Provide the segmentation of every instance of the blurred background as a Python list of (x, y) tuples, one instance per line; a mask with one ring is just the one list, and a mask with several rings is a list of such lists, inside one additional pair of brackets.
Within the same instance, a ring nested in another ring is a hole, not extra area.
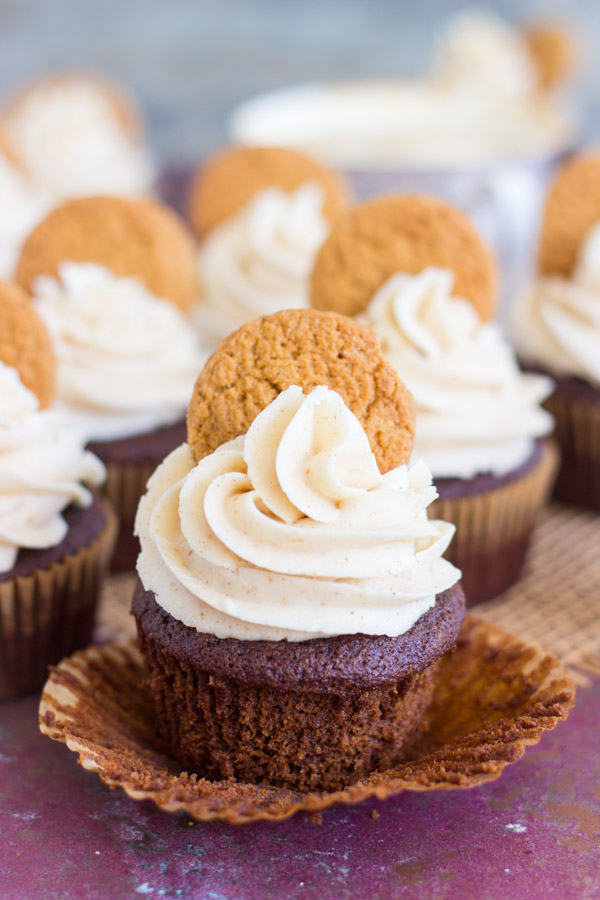
[[(80, 67), (108, 74), (128, 85), (140, 100), (147, 115), (150, 142), (159, 160), (191, 164), (226, 140), (226, 116), (237, 103), (257, 92), (304, 81), (347, 77), (407, 75), (421, 71), (431, 52), (435, 35), (445, 19), (460, 8), (477, 5), (451, 0), (278, 0), (225, 0), (186, 2), (175, 0), (3, 0), (0, 4), (0, 95), (5, 96), (27, 79), (50, 69)], [(586, 41), (587, 51), (578, 86), (586, 139), (600, 137), (600, 61), (596, 52), (600, 30), (600, 4), (595, 0), (505, 0), (484, 4), (513, 22), (549, 19), (570, 24)]]

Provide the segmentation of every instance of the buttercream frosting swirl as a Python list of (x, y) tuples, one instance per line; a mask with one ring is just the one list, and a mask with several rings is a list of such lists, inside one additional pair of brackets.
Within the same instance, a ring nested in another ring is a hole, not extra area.
[(118, 277), (98, 264), (65, 262), (60, 267), (59, 278), (44, 276), (37, 279), (34, 288), (34, 302), (52, 337), (58, 365), (57, 382), (57, 405), (66, 410), (90, 440), (112, 440), (143, 433), (183, 418), (195, 380), (205, 360), (192, 325), (172, 303), (154, 296), (137, 279)]
[(91, 505), (92, 495), (84, 485), (96, 486), (102, 483), (106, 474), (102, 464), (93, 454), (84, 450), (82, 436), (55, 410), (40, 411), (36, 396), (23, 385), (16, 370), (0, 362), (0, 573), (12, 570), (20, 548), (41, 549), (57, 545), (64, 538), (68, 527), (61, 513), (72, 503), (84, 507)]
[(405, 632), (435, 601), (435, 595), (456, 583), (461, 573), (441, 557), (454, 533), (454, 525), (427, 519), (426, 508), (437, 495), (425, 463), (402, 466), (381, 476), (363, 428), (336, 392), (320, 386), (306, 396), (294, 385), (279, 395), (254, 421), (246, 435), (225, 444), (195, 466), (187, 444), (174, 451), (156, 471), (139, 506), (136, 529), (142, 545), (137, 567), (145, 589), (153, 591), (160, 606), (186, 625), (222, 638), (298, 641), (316, 637), (355, 633), (395, 635)]
[(413, 455), (424, 459), (435, 477), (470, 478), (480, 473), (504, 474), (520, 466), (533, 451), (534, 439), (552, 431), (552, 418), (540, 405), (553, 389), (550, 379), (521, 372), (511, 347), (495, 323), (482, 323), (471, 303), (451, 295), (455, 275), (448, 270), (431, 267), (416, 275), (398, 274), (389, 279), (375, 295), (362, 319), (375, 330), (381, 342), (384, 353), (414, 396), (417, 412)]
[(591, 229), (580, 250), (578, 260), (571, 279), (555, 276), (539, 278), (515, 305), (512, 324), (515, 342), (523, 359), (561, 375), (576, 376), (600, 387), (600, 223)]
[(72, 78), (49, 83), (23, 96), (17, 108), (13, 109), (5, 125), (9, 140), (29, 177), (57, 199), (100, 194), (133, 196), (150, 192), (155, 178), (155, 172), (147, 150), (126, 128), (120, 118), (112, 97), (91, 79)]
[(309, 306), (308, 279), (318, 250), (328, 234), (329, 226), (322, 212), (324, 196), (321, 186), (308, 182), (290, 194), (276, 188), (270, 188), (257, 194), (241, 212), (214, 230), (200, 249), (198, 265), (202, 297), (194, 315), (200, 332), (208, 344), (215, 344), (241, 325), (258, 317), (289, 308), (300, 308)]
[(10, 280), (14, 278), (16, 267), (22, 246), (27, 236), (51, 208), (52, 202), (48, 195), (25, 178), (4, 155), (0, 152), (0, 280)]

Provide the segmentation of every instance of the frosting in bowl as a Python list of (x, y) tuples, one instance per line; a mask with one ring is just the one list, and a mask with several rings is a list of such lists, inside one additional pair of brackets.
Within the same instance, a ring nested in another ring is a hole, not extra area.
[(539, 278), (515, 305), (512, 320), (515, 342), (522, 358), (528, 362), (540, 365), (557, 374), (578, 376), (595, 385), (600, 387), (600, 223), (591, 229), (579, 252), (578, 260), (571, 278), (552, 276)]
[(37, 279), (34, 288), (34, 303), (52, 338), (57, 360), (57, 405), (67, 411), (89, 440), (112, 440), (145, 433), (183, 418), (197, 376), (205, 360), (190, 322), (171, 302), (154, 297), (137, 279), (116, 277), (110, 270), (96, 264), (66, 262), (61, 265), (59, 279), (43, 276)]
[(29, 176), (46, 191), (58, 198), (66, 198), (98, 194), (117, 195), (137, 195), (151, 191), (155, 173), (147, 151), (127, 129), (121, 120), (113, 98), (100, 84), (91, 79), (70, 78), (51, 81), (24, 95), (8, 117), (4, 126), (10, 144)]
[(398, 274), (389, 279), (376, 293), (361, 320), (374, 329), (380, 340), (385, 355), (414, 396), (417, 411), (413, 458), (423, 458), (436, 478), (449, 477), (470, 478), (480, 473), (505, 474), (523, 464), (533, 451), (535, 438), (550, 432), (553, 426), (552, 417), (539, 405), (552, 391), (551, 379), (520, 372), (511, 347), (495, 323), (482, 323), (472, 305), (466, 300), (451, 296), (455, 276), (448, 270), (429, 267), (416, 276)]
[(320, 386), (305, 397), (300, 387), (290, 386), (257, 416), (246, 435), (225, 444), (195, 465), (187, 444), (174, 451), (156, 471), (139, 506), (136, 528), (142, 546), (137, 568), (144, 587), (155, 594), (157, 603), (182, 623), (221, 638), (298, 641), (317, 637), (358, 633), (395, 636), (407, 631), (435, 602), (436, 595), (456, 583), (461, 575), (442, 555), (455, 532), (452, 524), (427, 519), (426, 508), (438, 496), (425, 463), (399, 467), (381, 476), (363, 428), (336, 392)]
[(0, 362), (0, 573), (12, 570), (20, 548), (41, 549), (57, 545), (64, 538), (68, 527), (61, 513), (72, 503), (84, 507), (91, 505), (92, 495), (84, 485), (97, 486), (104, 480), (105, 470), (100, 460), (84, 449), (82, 436), (55, 410), (40, 411), (36, 396), (23, 385), (16, 370)]
[(208, 344), (216, 344), (232, 331), (255, 318), (289, 308), (300, 308), (309, 306), (308, 280), (317, 251), (328, 235), (329, 225), (322, 212), (324, 197), (322, 189), (317, 184), (307, 183), (289, 194), (275, 187), (259, 192), (239, 214), (214, 230), (200, 249), (198, 268), (203, 300), (196, 309), (195, 318), (200, 333)]

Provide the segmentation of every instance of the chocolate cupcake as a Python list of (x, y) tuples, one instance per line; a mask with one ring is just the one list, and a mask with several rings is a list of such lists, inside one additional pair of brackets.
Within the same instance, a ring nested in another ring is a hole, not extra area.
[(554, 391), (544, 404), (556, 421), (555, 435), (561, 450), (561, 463), (554, 491), (555, 497), (560, 501), (600, 511), (600, 286), (600, 154), (583, 154), (572, 159), (559, 170), (550, 189), (546, 203), (539, 255), (540, 276), (517, 301), (513, 311), (512, 331), (520, 357), (526, 367), (551, 375), (554, 380)]
[(59, 412), (45, 408), (51, 400), (54, 362), (49, 337), (24, 292), (14, 286), (0, 283), (0, 563), (0, 701), (41, 687), (47, 676), (47, 666), (89, 643), (100, 583), (111, 554), (116, 528), (114, 514), (95, 490), (106, 475), (102, 463), (85, 448), (82, 437)]
[(299, 310), (276, 314), (246, 325), (223, 342), (198, 378), (188, 413), (188, 442), (170, 454), (153, 476), (139, 508), (136, 526), (142, 549), (138, 562), (140, 581), (132, 603), (140, 644), (150, 670), (149, 686), (156, 703), (158, 726), (171, 751), (190, 771), (207, 778), (231, 778), (304, 790), (339, 789), (408, 756), (420, 734), (435, 682), (437, 660), (454, 645), (465, 612), (459, 572), (442, 556), (454, 532), (453, 525), (427, 519), (426, 509), (437, 495), (425, 464), (406, 465), (412, 445), (413, 411), (412, 398), (382, 356), (375, 337), (364, 327), (336, 314)]
[(198, 256), (200, 295), (193, 317), (203, 342), (212, 350), (231, 332), (252, 319), (284, 309), (309, 307), (308, 280), (317, 251), (329, 233), (331, 223), (347, 202), (347, 189), (341, 177), (327, 170), (309, 156), (290, 149), (258, 147), (229, 149), (217, 155), (200, 169), (193, 181), (189, 201), (190, 218), (202, 240)]
[(71, 201), (52, 212), (27, 238), (18, 266), (18, 280), (33, 295), (33, 302), (51, 334), (58, 365), (56, 403), (85, 434), (90, 449), (102, 459), (109, 471), (104, 490), (120, 517), (120, 532), (112, 565), (116, 570), (133, 569), (139, 547), (133, 536), (134, 513), (148, 478), (162, 458), (183, 440), (185, 408), (198, 370), (205, 358), (186, 314), (195, 292), (194, 249), (192, 239), (178, 218), (165, 207), (144, 201), (99, 197)]
[(414, 395), (416, 406), (414, 459), (423, 458), (431, 470), (440, 496), (433, 506), (434, 514), (457, 525), (457, 536), (449, 550), (449, 557), (460, 569), (468, 606), (490, 599), (514, 583), (522, 568), (536, 515), (549, 492), (556, 465), (555, 452), (546, 437), (552, 429), (552, 418), (540, 406), (553, 387), (550, 379), (520, 372), (512, 350), (493, 320), (496, 282), (494, 261), (478, 234), (460, 212), (427, 197), (394, 196), (373, 200), (341, 216), (318, 256), (312, 278), (313, 305), (353, 313), (376, 332), (385, 356)]

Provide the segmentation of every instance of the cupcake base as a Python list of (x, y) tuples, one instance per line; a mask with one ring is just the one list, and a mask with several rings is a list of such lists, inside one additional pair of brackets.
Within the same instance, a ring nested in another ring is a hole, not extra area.
[(107, 468), (107, 479), (102, 489), (119, 518), (119, 530), (111, 565), (112, 572), (134, 570), (140, 549), (138, 540), (133, 533), (138, 503), (145, 492), (147, 481), (157, 467), (171, 451), (186, 441), (187, 437), (185, 420), (147, 433), (113, 441), (91, 442), (87, 448), (100, 458)]
[(63, 514), (70, 528), (61, 544), (44, 550), (21, 550), (13, 569), (0, 575), (0, 701), (40, 689), (46, 680), (49, 666), (58, 662), (65, 656), (90, 643), (101, 581), (107, 569), (116, 534), (116, 518), (104, 499), (97, 494), (91, 507), (84, 509), (72, 507)]
[(220, 640), (187, 627), (162, 610), (151, 593), (137, 585), (133, 603), (140, 646), (151, 671), (149, 686), (155, 702), (160, 733), (172, 752), (188, 769), (214, 779), (231, 778), (255, 784), (266, 783), (296, 790), (335, 790), (403, 760), (423, 733), (425, 713), (435, 687), (435, 662), (454, 645), (464, 614), (464, 599), (459, 585), (444, 593), (406, 634), (393, 638), (358, 635), (301, 642)]
[(522, 466), (503, 476), (481, 474), (472, 479), (435, 479), (439, 497), (430, 507), (430, 518), (439, 518), (456, 524), (457, 532), (445, 556), (461, 570), (467, 608), (486, 601), (502, 593), (518, 580), (526, 557), (537, 513), (548, 499), (558, 464), (558, 455), (554, 443), (546, 438), (536, 442), (532, 455)]

